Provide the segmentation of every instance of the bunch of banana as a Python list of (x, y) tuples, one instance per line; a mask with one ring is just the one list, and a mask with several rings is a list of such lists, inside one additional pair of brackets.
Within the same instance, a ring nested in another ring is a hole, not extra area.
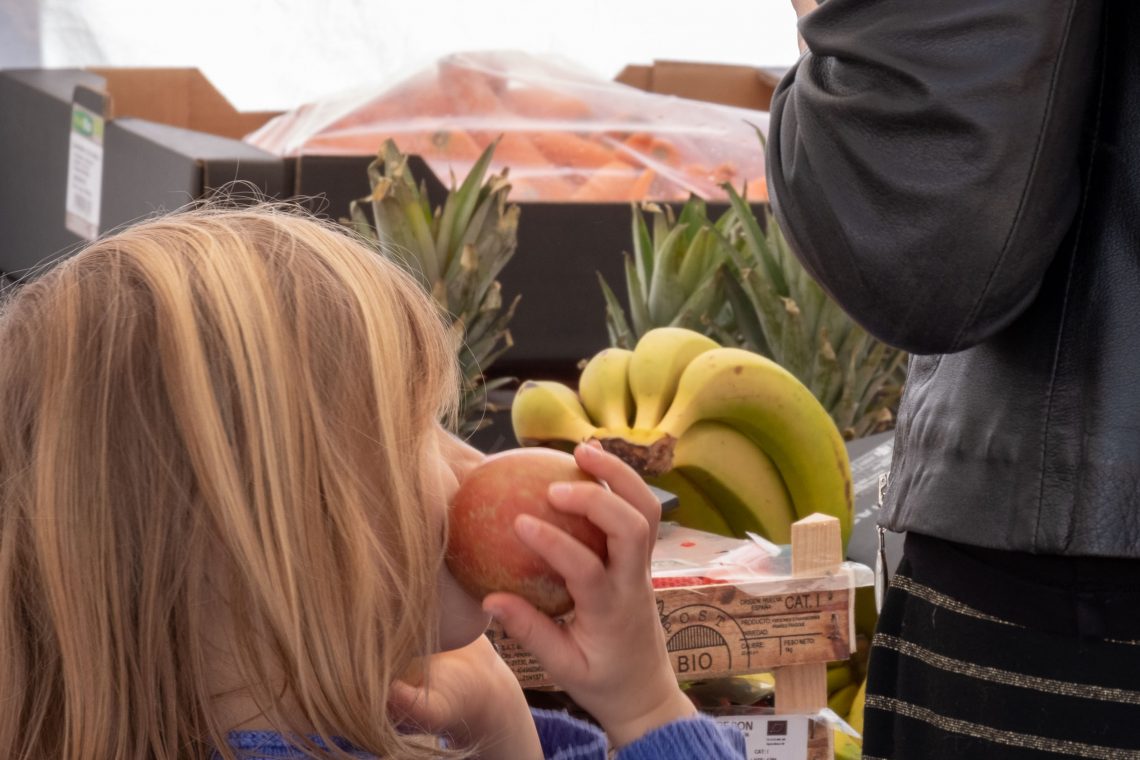
[[(869, 650), (869, 638), (861, 634), (857, 636), (857, 648), (847, 660), (830, 662), (827, 666), (827, 679), (828, 707), (858, 733), (862, 735), (865, 694), (867, 683), (866, 673)], [(856, 760), (861, 757), (862, 740), (851, 736), (835, 727), (834, 734), (835, 760)]]
[(817, 511), (839, 517), (845, 542), (851, 526), (852, 493), (850, 468), (842, 436), (825, 410), (801, 382), (769, 359), (747, 350), (722, 347), (703, 334), (683, 328), (665, 327), (647, 331), (633, 349), (607, 348), (589, 360), (581, 372), (578, 393), (563, 384), (533, 380), (522, 385), (511, 408), (515, 435), (522, 445), (564, 445), (594, 439), (637, 469), (648, 481), (680, 496), (680, 508), (669, 517), (691, 527), (724, 534), (758, 533), (777, 543), (789, 542), (791, 522)]
[(861, 681), (857, 676), (852, 662), (847, 660), (828, 663), (827, 675), (828, 707), (841, 716), (848, 716), (853, 706), (854, 700), (861, 686)]
[[(866, 686), (866, 678), (859, 680), (854, 678), (847, 662), (829, 664), (828, 673), (828, 707), (841, 717), (860, 735), (863, 731), (863, 709)], [(836, 727), (834, 731), (834, 757), (838, 760), (857, 760), (862, 757), (862, 740), (854, 738)], [(833, 681), (842, 684), (833, 688)], [(832, 664), (842, 667), (833, 668)]]
[(835, 760), (860, 760), (863, 758), (862, 747), (862, 741), (851, 737), (837, 728), (833, 729), (834, 743), (834, 755)]

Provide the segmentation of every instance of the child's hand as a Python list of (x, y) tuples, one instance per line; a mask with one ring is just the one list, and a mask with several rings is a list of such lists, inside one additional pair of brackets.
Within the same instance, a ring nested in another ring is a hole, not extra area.
[(479, 636), (475, 641), (462, 648), (436, 654), (431, 657), (429, 679), (426, 688), (399, 681), (392, 683), (389, 704), (396, 719), (431, 734), (447, 737), (452, 746), (458, 748), (478, 747), (480, 760), (542, 758), (543, 754), (534, 722), (518, 680), (485, 636)]
[(552, 485), (548, 498), (555, 509), (585, 516), (607, 535), (608, 560), (604, 563), (590, 549), (550, 523), (521, 516), (514, 526), (522, 542), (545, 558), (564, 579), (576, 605), (573, 617), (562, 627), (517, 595), (496, 592), (485, 597), (484, 607), (543, 664), (551, 678), (601, 723), (614, 746), (624, 746), (649, 731), (677, 719), (694, 715), (696, 710), (679, 688), (669, 661), (651, 582), (650, 560), (660, 515), (660, 504), (640, 477), (619, 459), (592, 446), (580, 445), (574, 453), (580, 467), (609, 485), (585, 482)]

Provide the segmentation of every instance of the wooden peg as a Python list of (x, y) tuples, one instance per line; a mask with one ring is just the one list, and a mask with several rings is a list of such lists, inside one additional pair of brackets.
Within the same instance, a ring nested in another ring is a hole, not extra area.
[[(792, 524), (791, 543), (793, 575), (797, 577), (823, 575), (836, 569), (843, 560), (840, 524), (837, 518), (816, 513)], [(787, 714), (814, 714), (827, 706), (827, 663), (809, 663), (782, 667), (776, 670), (776, 711)]]

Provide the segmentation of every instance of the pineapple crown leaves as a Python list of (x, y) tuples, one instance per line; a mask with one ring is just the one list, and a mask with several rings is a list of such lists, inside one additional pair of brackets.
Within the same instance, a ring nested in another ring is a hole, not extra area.
[(629, 310), (628, 316), (611, 287), (598, 275), (606, 307), (606, 323), (611, 345), (632, 349), (641, 335), (658, 326), (681, 326), (705, 333), (724, 345), (743, 347), (768, 356), (796, 375), (814, 393), (846, 435), (866, 434), (891, 420), (890, 407), (897, 402), (905, 376), (905, 354), (876, 341), (848, 317), (807, 272), (792, 251), (770, 207), (758, 218), (744, 196), (729, 185), (723, 185), (730, 206), (715, 222), (709, 219), (706, 203), (692, 197), (675, 216), (671, 206), (648, 203), (632, 206), (631, 231), (634, 252), (623, 254)]
[(685, 328), (699, 332), (708, 332), (713, 325), (714, 307), (723, 301), (723, 286), (722, 267), (718, 265), (711, 275), (701, 280), (692, 291), (668, 326)]
[(762, 307), (753, 294), (756, 287), (764, 287), (763, 281), (757, 283), (755, 287), (746, 289), (743, 283), (752, 275), (751, 269), (741, 269), (735, 262), (724, 270), (730, 275), (722, 278), (725, 297), (735, 319), (735, 324), (741, 343), (766, 356), (774, 356), (768, 343), (767, 334), (776, 328), (770, 328), (766, 331), (762, 320), (771, 322), (775, 320)]
[(737, 328), (746, 346), (772, 357), (804, 382), (848, 435), (863, 434), (882, 422), (884, 406), (897, 401), (899, 378), (905, 354), (872, 338), (833, 301), (798, 262), (770, 208), (765, 210), (762, 227), (741, 195), (725, 184), (731, 207), (730, 235), (734, 243), (730, 265), (733, 275), (725, 283), (726, 300), (731, 304)]
[[(755, 345), (798, 377), (819, 397), (825, 378), (820, 378), (813, 388), (813, 380), (819, 376), (820, 352), (811, 350), (819, 341), (821, 323), (834, 306), (817, 284), (803, 269), (788, 247), (773, 216), (767, 210), (764, 230), (742, 196), (727, 183), (724, 188), (730, 200), (734, 238), (738, 244), (733, 247), (733, 268), (739, 279), (731, 288), (730, 296), (744, 332), (755, 341)], [(833, 331), (843, 329), (838, 325), (826, 325)], [(756, 317), (745, 316), (751, 310)]]
[[(506, 173), (487, 178), (487, 172), (497, 141), (488, 146), (460, 186), (451, 190), (442, 206), (432, 211), (424, 184), (417, 184), (408, 165), (408, 158), (388, 139), (367, 171), (373, 190), (369, 197), (352, 203), (353, 227), (400, 260), (454, 317), (471, 322), (495, 279), (514, 253), (517, 245), (518, 206), (506, 206), (510, 187)], [(365, 201), (370, 205), (375, 233), (362, 207)]]
[[(616, 295), (600, 272), (596, 273), (606, 306), (606, 324), (610, 345), (631, 350), (636, 345), (637, 335), (630, 327), (623, 308)], [(627, 253), (625, 260), (628, 267), (630, 259)], [(627, 270), (627, 283), (628, 281), (628, 269)]]
[(486, 385), (481, 373), (513, 345), (508, 325), (517, 308), (518, 296), (505, 307), (498, 275), (516, 251), (519, 208), (506, 202), (510, 189), (506, 171), (489, 177), (487, 173), (498, 140), (486, 148), (461, 184), (453, 184), (442, 206), (432, 210), (425, 183), (416, 183), (405, 155), (388, 139), (368, 169), (371, 194), (350, 204), (350, 224), (358, 233), (416, 277), (451, 320), (451, 330), (463, 375), (464, 389), (461, 432), (479, 428), (483, 418), (471, 419), (473, 412), (482, 413), (489, 390), (509, 382), (509, 378)]
[(390, 139), (384, 144), (381, 155), (369, 165), (368, 173), (372, 188), (370, 199), (379, 240), (382, 245), (391, 245), (408, 264), (429, 290), (440, 277), (440, 264), (437, 256), (431, 229), (432, 215), (425, 188), (416, 184), (407, 163), (407, 157), (399, 151)]
[(752, 265), (761, 267), (774, 292), (783, 297), (788, 297), (790, 293), (783, 269), (783, 256), (769, 244), (769, 240), (760, 227), (759, 223), (745, 199), (728, 182), (721, 186), (728, 196), (735, 225), (741, 229), (739, 237), (743, 242)]
[[(656, 254), (654, 268), (648, 291), (648, 307), (649, 317), (654, 325), (669, 320), (681, 307), (685, 299), (685, 294), (678, 276), (679, 262), (681, 255), (680, 239), (686, 228), (678, 225), (664, 235)], [(654, 234), (656, 248), (658, 234)]]
[(633, 241), (633, 253), (623, 253), (629, 311), (628, 319), (613, 291), (599, 274), (599, 281), (606, 304), (607, 326), (611, 345), (632, 346), (638, 337), (654, 327), (670, 325), (711, 332), (707, 312), (719, 303), (720, 285), (717, 271), (729, 257), (727, 241), (708, 218), (706, 202), (694, 196), (687, 201), (675, 216), (672, 207), (653, 203), (631, 204), (631, 234)]
[(514, 345), (508, 326), (515, 312), (521, 296), (516, 296), (504, 311), (501, 307), (500, 287), (496, 281), (493, 290), (499, 306), (484, 308), (469, 325), (465, 325), (465, 350), (460, 353), (460, 360), (465, 376), (480, 372), (491, 364)]
[[(654, 268), (654, 245), (641, 208), (636, 203), (631, 204), (632, 214), (633, 265), (632, 278), (629, 277), (631, 263), (627, 263), (627, 283), (631, 289), (636, 286), (638, 291), (637, 295), (642, 303), (647, 302), (649, 296), (648, 287), (652, 277)], [(647, 210), (659, 210), (658, 206), (648, 203), (643, 207)], [(634, 295), (631, 291), (630, 296), (632, 305)], [(629, 254), (625, 253), (626, 258), (628, 262)]]
[(627, 287), (627, 293), (630, 305), (630, 315), (636, 335), (640, 336), (653, 327), (648, 304), (648, 289), (639, 278), (639, 272), (634, 261), (627, 252), (623, 256)]

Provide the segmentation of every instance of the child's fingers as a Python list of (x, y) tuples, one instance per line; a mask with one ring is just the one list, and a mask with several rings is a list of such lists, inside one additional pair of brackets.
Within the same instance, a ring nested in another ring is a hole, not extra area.
[(612, 490), (627, 501), (644, 516), (651, 528), (654, 535), (661, 516), (661, 507), (659, 502), (643, 479), (635, 471), (619, 458), (603, 450), (599, 447), (584, 444), (576, 447), (574, 454), (579, 467), (607, 483)]
[(515, 531), (522, 542), (545, 560), (557, 574), (565, 580), (567, 589), (575, 601), (575, 606), (594, 607), (593, 601), (598, 591), (608, 587), (607, 571), (602, 559), (582, 543), (561, 529), (545, 521), (526, 515), (520, 515), (515, 521)]
[(585, 517), (606, 534), (610, 566), (624, 577), (644, 575), (646, 566), (646, 547), (652, 545), (650, 524), (643, 515), (618, 494), (594, 483), (582, 482), (558, 483), (548, 494), (548, 500), (555, 509)]
[(483, 609), (498, 621), (509, 636), (519, 642), (522, 646), (542, 663), (551, 675), (566, 673), (581, 672), (588, 664), (565, 629), (552, 619), (538, 610), (526, 600), (514, 594), (505, 592), (494, 592), (483, 599)]

